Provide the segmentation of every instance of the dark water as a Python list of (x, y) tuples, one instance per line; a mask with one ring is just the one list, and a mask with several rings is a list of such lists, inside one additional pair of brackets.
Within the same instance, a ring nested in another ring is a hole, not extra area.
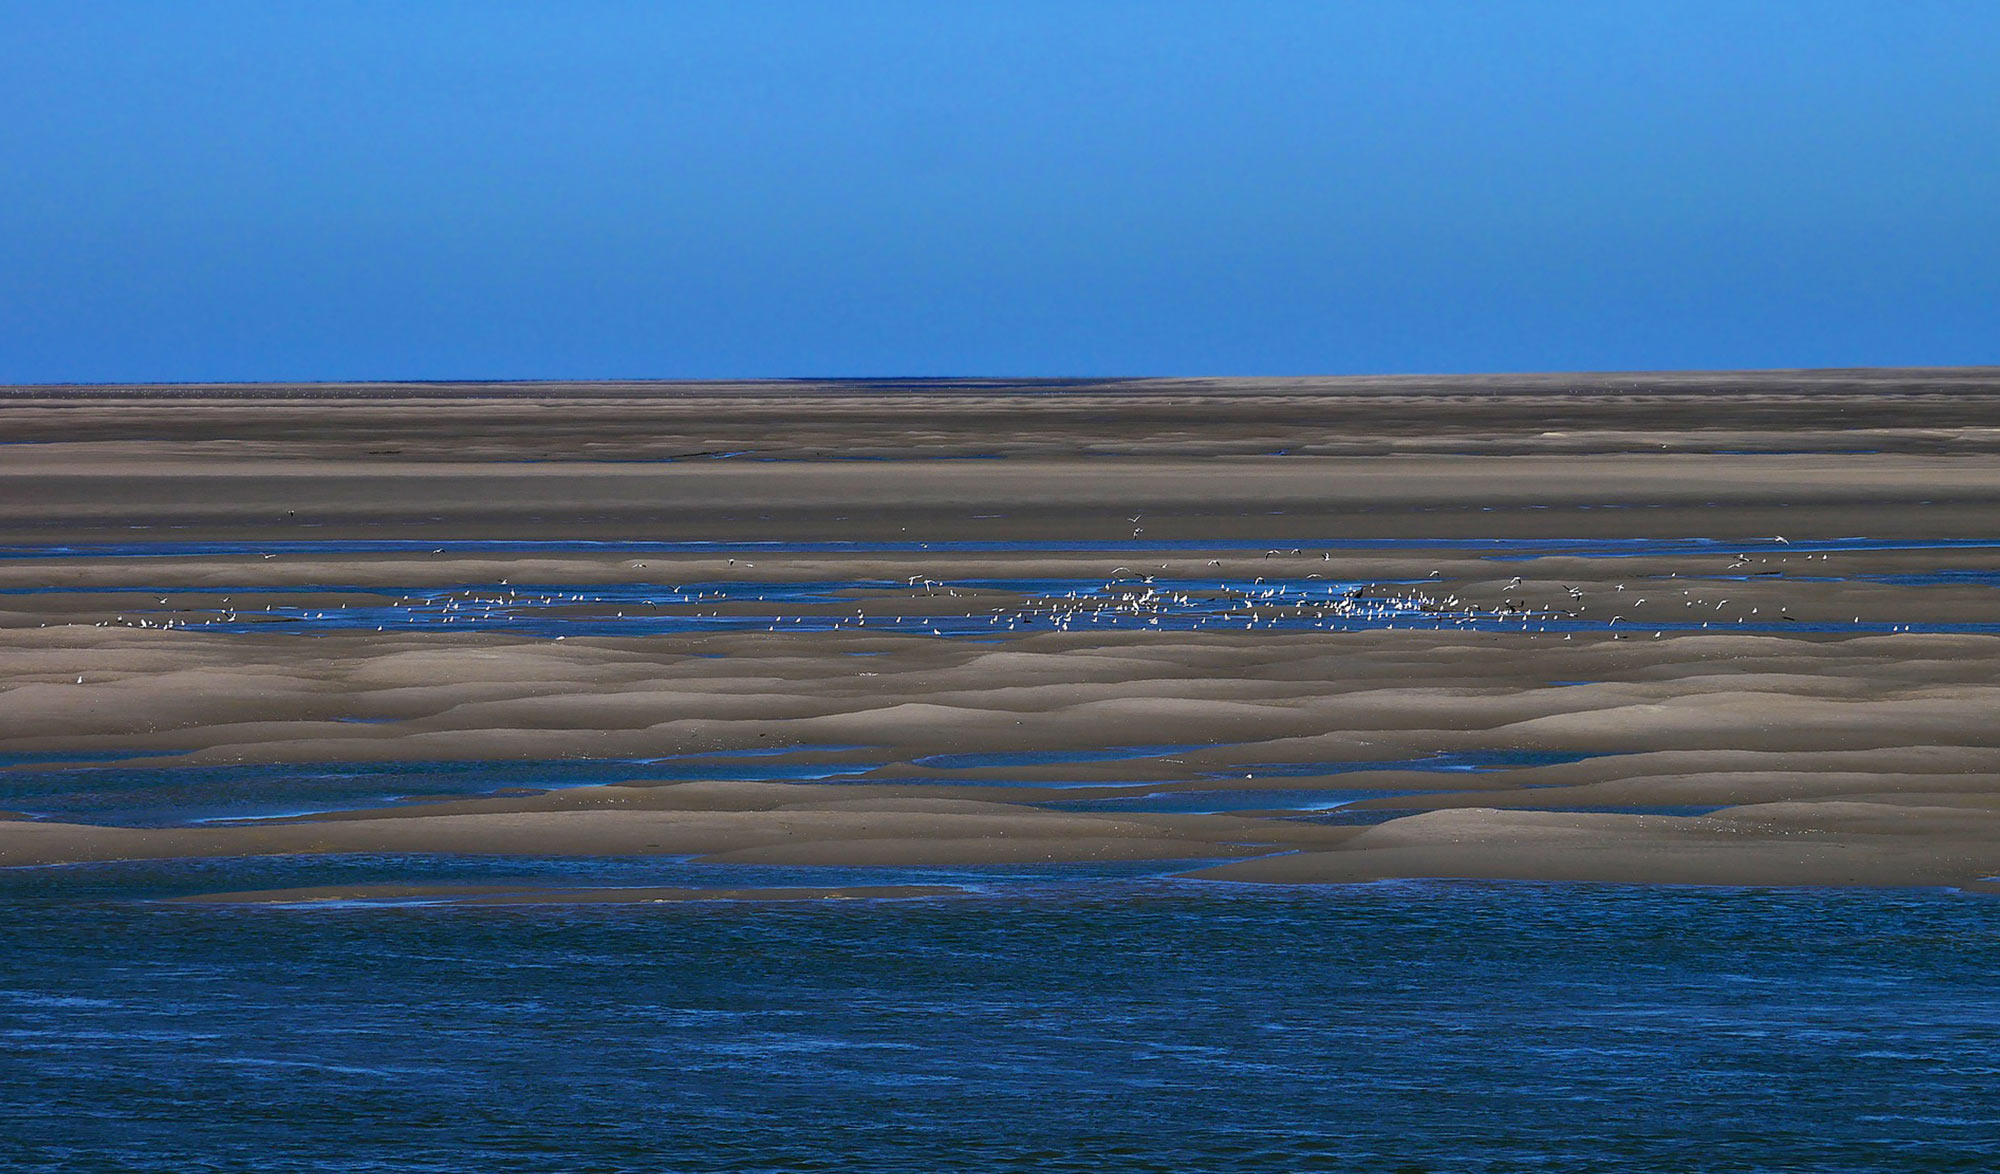
[[(676, 859), (409, 856), (190, 861), (0, 870), (0, 1170), (447, 1171), (717, 1170), (1992, 1171), (2000, 1162), (2000, 905), (1958, 893), (1416, 883), (1312, 889), (1244, 888), (1171, 878), (1199, 861), (1084, 867), (888, 870), (731, 867)], [(1294, 808), (1331, 823), (1385, 818), (1340, 806), (1394, 792), (1303, 788), (1304, 777), (1371, 770), (1485, 773), (1578, 758), (1495, 748), (1376, 763), (1264, 763), (1207, 756), (1180, 781), (1101, 794), (1064, 779), (996, 780), (989, 773), (1060, 776), (1064, 765), (1152, 760), (1196, 747), (1126, 746), (941, 755), (895, 764), (878, 747), (790, 746), (639, 761), (155, 766), (86, 753), (0, 758), (0, 806), (40, 817), (138, 825), (249, 817), (514, 789), (677, 778), (847, 782), (910, 766), (938, 781), (1048, 786), (1047, 805), (1077, 810), (1210, 811)], [(465, 585), (293, 608), (266, 587), (267, 609), (194, 627), (302, 633), (364, 627), (616, 635), (830, 623), (801, 609), (893, 600), (900, 605), (864, 625), (966, 638), (992, 634), (994, 602), (1020, 622), (1159, 627), (1597, 626), (1555, 616), (1443, 611), (1414, 584), (1256, 580)], [(517, 885), (566, 891), (628, 886), (947, 885), (960, 895), (908, 901), (477, 908), (434, 896), (265, 908), (161, 903), (170, 896), (366, 882)], [(451, 550), (1060, 551), (1063, 543), (448, 543)], [(1483, 543), (1489, 557), (1960, 547), (1992, 543), (1723, 543), (1684, 541)], [(407, 550), (430, 543), (183, 544), (89, 548), (97, 556)], [(1991, 585), (1990, 575), (1941, 571), (1915, 582)], [(63, 557), (77, 548), (13, 547), (0, 558)]]
[[(911, 780), (897, 773), (905, 764), (883, 747), (795, 744), (762, 749), (709, 751), (651, 758), (194, 764), (122, 762), (135, 754), (0, 755), (0, 810), (33, 819), (138, 827), (281, 818), (366, 807), (633, 782), (734, 781), (837, 784)], [(906, 764), (926, 770), (921, 782), (1044, 789), (1062, 795), (1049, 805), (1099, 810), (1209, 812), (1291, 807), (1313, 810), (1400, 793), (1375, 789), (1216, 787), (1214, 780), (1291, 779), (1382, 771), (1473, 774), (1585, 760), (1595, 754), (1503, 749), (1437, 753), (1414, 759), (1246, 763), (1221, 771), (1190, 769), (1170, 756), (1178, 753), (1229, 748), (1197, 743), (916, 756)], [(1185, 778), (1165, 793), (1115, 794), (1143, 784), (1079, 780), (1057, 772), (1050, 778), (960, 776), (957, 772), (996, 768), (1028, 768), (1162, 759), (1181, 766)]]
[[(1291, 578), (1168, 580), (1143, 579), (987, 579), (909, 582), (853, 580), (788, 583), (721, 581), (667, 584), (472, 584), (396, 591), (340, 585), (267, 588), (218, 585), (205, 593), (264, 598), (264, 605), (183, 610), (163, 605), (173, 589), (145, 585), (98, 589), (17, 588), (0, 590), (0, 596), (101, 595), (122, 624), (226, 633), (321, 634), (332, 632), (487, 631), (542, 638), (738, 632), (808, 633), (845, 630), (980, 639), (1014, 632), (1135, 630), (1183, 632), (1211, 630), (1281, 632), (1407, 629), (1589, 633), (1732, 631), (1743, 634), (2000, 633), (2000, 621), (1793, 621), (1783, 616), (1669, 620), (1583, 617), (1564, 610), (1473, 606), (1442, 594), (1425, 580), (1352, 582)], [(1994, 585), (1991, 573), (1855, 577), (1892, 585)], [(287, 595), (352, 595), (340, 602), (285, 603)], [(1705, 578), (1741, 581), (1744, 575)]]
[[(792, 582), (740, 579), (645, 583), (471, 583), (402, 589), (333, 584), (267, 587), (210, 583), (203, 591), (218, 601), (189, 610), (168, 603), (180, 591), (142, 584), (97, 588), (15, 587), (0, 594), (19, 597), (100, 595), (120, 625), (173, 627), (219, 633), (445, 632), (487, 631), (542, 638), (723, 633), (865, 631), (977, 640), (1037, 631), (1288, 632), (1398, 629), (1632, 635), (1709, 632), (1860, 635), (1905, 632), (1944, 634), (2000, 633), (2000, 621), (1939, 619), (1800, 621), (1783, 612), (1632, 617), (1565, 607), (1475, 604), (1459, 599), (1442, 580), (1331, 581), (1317, 575), (1157, 579), (1121, 568), (1110, 578), (870, 578)], [(737, 553), (775, 556), (820, 553), (1149, 553), (1265, 549), (1265, 544), (1234, 542), (747, 542), (463, 541), (329, 540), (264, 543), (173, 541), (111, 544), (0, 546), (1, 560), (385, 553)], [(1336, 545), (1351, 550), (1465, 549), (1508, 564), (1554, 555), (1598, 558), (1985, 549), (2000, 543), (1984, 539), (1906, 541), (1860, 537), (1820, 541), (1681, 539), (1344, 540)], [(1793, 575), (1800, 583), (1862, 582), (1887, 586), (1996, 586), (1994, 571), (1942, 568), (1892, 575)], [(1686, 581), (1742, 582), (1763, 577), (1731, 573), (1688, 573)]]
[(1339, 889), (1247, 891), (1116, 878), (936, 901), (503, 910), (451, 908), (239, 909), (151, 904), (141, 898), (201, 886), (215, 863), (0, 872), (0, 1164), (9, 1170), (512, 1171), (804, 1170), (1985, 1171), (2000, 1163), (2000, 926), (1991, 900), (1933, 891), (1781, 891), (1412, 883)]
[(172, 765), (81, 764), (59, 760), (0, 768), (0, 808), (35, 818), (123, 826), (158, 826), (219, 820), (275, 818), (413, 800), (459, 798), (522, 790), (536, 791), (644, 780), (690, 781), (834, 782), (875, 771), (882, 763), (853, 753), (866, 747), (792, 746), (762, 751), (726, 751), (641, 759), (599, 759)]

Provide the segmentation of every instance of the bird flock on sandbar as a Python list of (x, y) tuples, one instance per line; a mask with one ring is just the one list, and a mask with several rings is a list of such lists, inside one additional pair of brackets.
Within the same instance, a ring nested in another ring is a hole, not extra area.
[[(789, 582), (737, 579), (678, 584), (650, 583), (519, 585), (507, 583), (407, 590), (394, 599), (363, 589), (238, 589), (252, 601), (182, 605), (160, 595), (158, 611), (121, 614), (98, 624), (148, 628), (321, 631), (468, 628), (556, 636), (718, 631), (816, 632), (861, 631), (971, 637), (1054, 631), (1338, 631), (1405, 628), (1563, 633), (1600, 630), (1620, 639), (1635, 635), (1798, 624), (1788, 604), (1763, 594), (1742, 602), (1721, 591), (1730, 583), (1783, 579), (1785, 558), (1739, 554), (1720, 570), (1645, 575), (1637, 582), (1580, 586), (1522, 577), (1454, 585), (1435, 570), (1420, 580), (1355, 581), (1292, 573), (1231, 577), (1211, 558), (1207, 578), (1117, 565), (1101, 578), (953, 579), (911, 574), (904, 579)], [(335, 605), (297, 606), (284, 597), (300, 591), (344, 597)], [(754, 570), (756, 564), (731, 560), (729, 573)], [(1909, 625), (1867, 625), (1889, 631), (1909, 630)], [(1304, 553), (1273, 549), (1265, 559)]]

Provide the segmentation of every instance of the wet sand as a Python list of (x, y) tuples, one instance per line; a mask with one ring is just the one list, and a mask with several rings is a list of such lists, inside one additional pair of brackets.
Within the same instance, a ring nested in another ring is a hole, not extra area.
[[(0, 803), (0, 865), (312, 854), (660, 855), (710, 862), (730, 890), (727, 865), (900, 868), (1150, 860), (1201, 880), (1293, 884), (1423, 876), (1774, 885), (1963, 885), (2000, 874), (2000, 534), (2000, 371), (1973, 370), (1361, 380), (1156, 381), (1028, 387), (799, 385), (16, 389), (0, 401), (0, 750), (14, 772), (88, 755), (132, 769), (298, 764), (634, 760), (633, 777), (614, 784), (446, 795), (244, 822), (91, 823), (36, 809), (32, 794)], [(749, 752), (800, 770), (793, 781), (646, 772), (645, 761)], [(529, 901), (535, 889), (456, 898)]]

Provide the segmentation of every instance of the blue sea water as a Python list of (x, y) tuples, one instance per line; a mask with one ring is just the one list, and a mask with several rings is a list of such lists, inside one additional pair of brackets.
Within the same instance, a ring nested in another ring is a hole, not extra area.
[[(1426, 882), (1315, 888), (1237, 887), (1171, 877), (1200, 863), (907, 870), (760, 869), (655, 858), (501, 858), (402, 856), (180, 861), (0, 870), (0, 1171), (1322, 1170), (1359, 1171), (1989, 1171), (2000, 1167), (2000, 918), (1991, 897), (1934, 890), (1737, 890)], [(21, 754), (0, 761), (0, 806), (41, 818), (161, 824), (645, 778), (855, 782), (889, 764), (876, 747), (788, 746), (625, 761), (227, 765), (131, 764), (109, 753)], [(348, 606), (276, 607), (233, 629), (301, 633), (361, 627), (623, 635), (767, 626), (794, 606), (838, 602), (854, 591), (1003, 590), (1068, 605), (1130, 589), (1092, 580), (972, 580), (950, 584), (463, 585)], [(1501, 749), (1380, 762), (1249, 763), (1119, 795), (1059, 781), (985, 777), (1172, 755), (1187, 746), (1110, 746), (936, 755), (910, 763), (951, 782), (1049, 786), (1048, 805), (1073, 810), (1210, 811), (1291, 807), (1337, 823), (1386, 817), (1340, 805), (1393, 792), (1299, 788), (1305, 777), (1377, 770), (1481, 773), (1579, 757)], [(959, 895), (915, 900), (488, 908), (430, 897), (258, 907), (161, 902), (220, 891), (369, 882), (518, 885), (568, 891), (620, 886), (944, 884)], [(1191, 597), (1100, 622), (1198, 628), (1250, 607), (1332, 602), (1356, 584), (1284, 580), (1154, 583)], [(1686, 543), (1493, 543), (1487, 555), (1708, 553), (1779, 545)], [(1407, 624), (1428, 614), (1386, 596), (1337, 618), (1348, 626)], [(892, 619), (891, 630), (982, 635), (989, 616)], [(620, 608), (719, 601), (740, 615), (616, 615)], [(109, 556), (204, 553), (208, 546), (151, 544), (91, 552)], [(904, 543), (866, 550), (1007, 549), (1011, 544)], [(1988, 585), (1990, 579), (1943, 570), (1911, 581)], [(1522, 617), (1430, 616), (1432, 622), (1521, 624)], [(68, 549), (12, 547), (1, 558), (62, 557)], [(1789, 550), (1889, 549), (1861, 539)], [(283, 553), (390, 546), (296, 543)], [(1269, 788), (1217, 790), (1251, 772)], [(554, 543), (532, 549), (597, 550), (625, 544)], [(1330, 621), (1276, 615), (1259, 629)], [(658, 546), (758, 551), (762, 543)]]
[[(1155, 578), (1120, 569), (1109, 578), (850, 579), (785, 582), (739, 579), (644, 583), (473, 583), (396, 588), (328, 584), (263, 587), (215, 583), (206, 592), (247, 601), (189, 612), (148, 599), (175, 590), (157, 585), (5, 588), (0, 596), (100, 595), (121, 624), (180, 627), (214, 633), (497, 632), (540, 638), (856, 630), (978, 640), (1013, 631), (1345, 631), (1411, 628), (1464, 631), (1644, 634), (1712, 632), (1857, 635), (1908, 632), (1972, 634), (2000, 632), (2000, 621), (1938, 619), (1798, 620), (1776, 608), (1769, 614), (1646, 620), (1548, 607), (1482, 606), (1460, 600), (1430, 578), (1351, 581), (1307, 577)], [(814, 553), (1146, 551), (1260, 549), (1262, 544), (998, 542), (459, 542), (429, 548), (431, 553)], [(1506, 540), (1451, 544), (1509, 563), (1554, 555), (1602, 557), (1921, 550), (1954, 551), (1992, 548), (1991, 540), (1899, 541), (1858, 538), (1793, 544), (1778, 539), (1725, 543), (1712, 539)], [(389, 540), (268, 543), (159, 542), (76, 546), (0, 546), (0, 561), (90, 556), (134, 559), (212, 555), (416, 552), (424, 545)], [(1792, 576), (1793, 582), (1874, 582), (1894, 586), (1995, 587), (1993, 571), (1942, 568), (1894, 575)], [(1354, 540), (1341, 545), (1355, 549), (1418, 550), (1444, 545), (1420, 540)], [(1746, 581), (1764, 576), (1690, 571), (1686, 580)]]
[(656, 758), (471, 761), (418, 761), (137, 765), (57, 759), (11, 766), (0, 762), (0, 808), (39, 819), (125, 826), (157, 826), (225, 820), (278, 818), (411, 800), (442, 800), (525, 790), (541, 791), (642, 780), (834, 782), (875, 771), (881, 762), (853, 754), (868, 747), (784, 746), (766, 750), (709, 752)]
[[(885, 748), (854, 745), (783, 744), (765, 748), (695, 752), (662, 757), (270, 763), (128, 762), (133, 754), (22, 754), (0, 757), (0, 810), (31, 819), (139, 827), (285, 818), (339, 810), (635, 782), (736, 781), (835, 784), (909, 780), (895, 772), (903, 764)], [(1370, 789), (1216, 787), (1213, 780), (1294, 779), (1384, 771), (1473, 774), (1585, 760), (1595, 754), (1505, 749), (1443, 752), (1412, 759), (1237, 764), (1226, 770), (1184, 770), (1185, 779), (1157, 794), (1122, 794), (1141, 784), (1054, 777), (990, 777), (957, 773), (988, 768), (1034, 768), (1171, 758), (1180, 752), (1227, 749), (1206, 743), (921, 755), (906, 764), (926, 770), (921, 782), (1049, 790), (1053, 805), (1082, 809), (1201, 812), (1290, 807), (1314, 811), (1361, 798), (1383, 798), (1400, 792)]]
[(156, 904), (148, 898), (214, 884), (212, 863), (17, 870), (0, 877), (0, 1164), (9, 1170), (399, 1171), (1078, 1170), (1607, 1171), (1986, 1171), (2000, 1163), (2000, 924), (1990, 899), (1931, 890), (1809, 891), (1413, 882), (1323, 889), (1254, 889), (1103, 875), (919, 901), (547, 908), (234, 908)]

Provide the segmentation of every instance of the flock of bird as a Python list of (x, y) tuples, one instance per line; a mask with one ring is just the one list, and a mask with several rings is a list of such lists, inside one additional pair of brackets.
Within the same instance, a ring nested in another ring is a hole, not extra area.
[[(1328, 580), (1317, 574), (1227, 578), (1210, 559), (1211, 578), (1148, 574), (1117, 566), (1104, 579), (946, 580), (915, 574), (900, 582), (877, 580), (801, 583), (725, 581), (690, 584), (607, 584), (588, 587), (492, 585), (408, 592), (396, 600), (299, 608), (265, 591), (258, 606), (233, 606), (229, 597), (202, 611), (171, 608), (169, 597), (158, 597), (163, 611), (98, 622), (146, 628), (356, 630), (400, 631), (456, 626), (552, 635), (625, 635), (675, 631), (883, 631), (965, 636), (1005, 632), (1121, 629), (1222, 630), (1478, 629), (1534, 632), (1607, 630), (1617, 639), (1649, 628), (1655, 637), (1670, 631), (1798, 622), (1784, 602), (1740, 603), (1711, 590), (1709, 585), (1785, 575), (1783, 566), (1751, 571), (1773, 560), (1738, 554), (1720, 573), (1652, 575), (1636, 589), (1622, 583), (1586, 589), (1514, 577), (1496, 590), (1491, 580), (1452, 591), (1439, 570), (1420, 580), (1365, 582)], [(1459, 592), (1499, 598), (1482, 604)]]

